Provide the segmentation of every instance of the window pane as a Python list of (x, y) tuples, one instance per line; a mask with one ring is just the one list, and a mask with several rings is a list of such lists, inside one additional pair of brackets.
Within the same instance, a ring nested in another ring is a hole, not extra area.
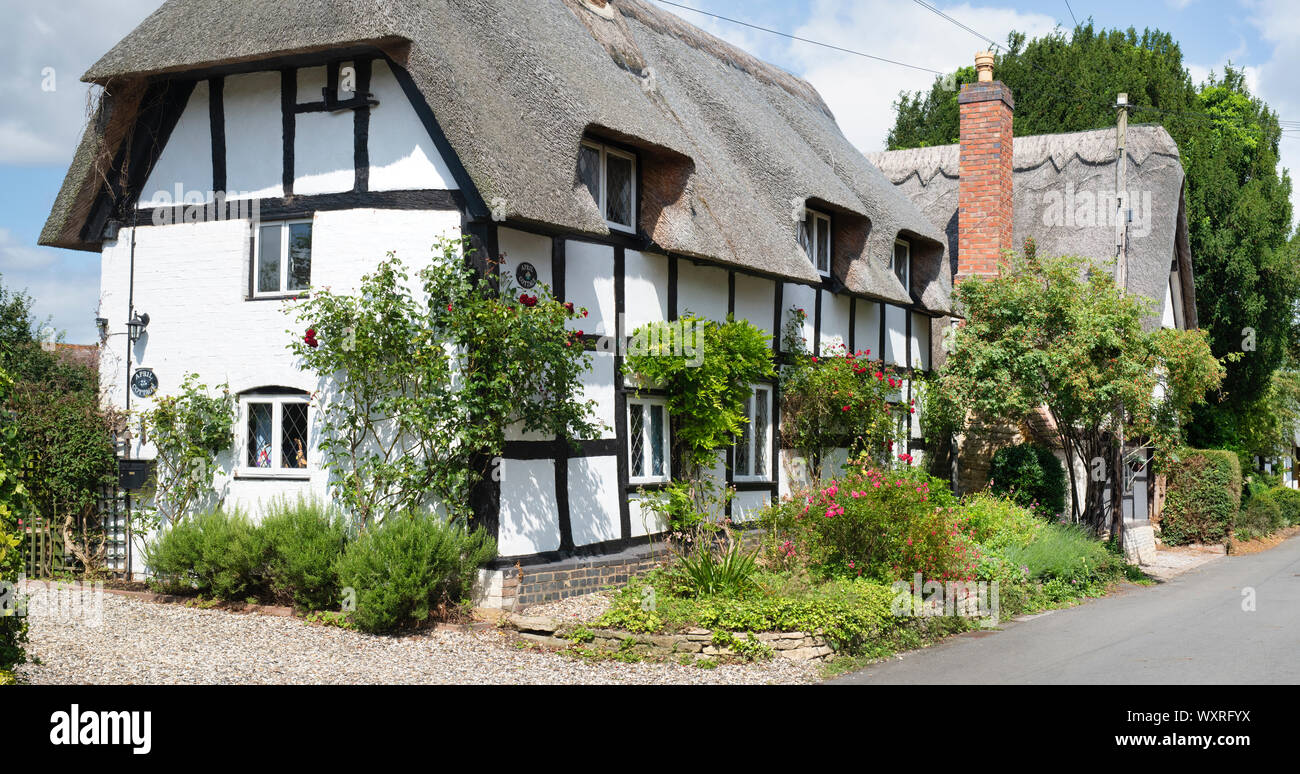
[(755, 407), (753, 432), (755, 440), (754, 449), (754, 475), (768, 476), (767, 459), (769, 437), (768, 400), (768, 389), (757, 389), (755, 396)]
[(272, 404), (266, 403), (253, 403), (248, 405), (248, 454), (247, 463), (248, 467), (267, 468), (272, 467), (272, 453), (271, 449), (273, 433)]
[(909, 255), (909, 248), (905, 245), (899, 244), (895, 244), (893, 265), (895, 274), (904, 285), (904, 287), (908, 287)]
[(736, 445), (734, 471), (735, 475), (744, 476), (750, 475), (750, 456), (749, 452), (752, 435), (752, 398), (747, 398), (745, 402), (744, 414), (751, 421), (744, 424)]
[(665, 433), (664, 420), (664, 407), (659, 405), (648, 405), (650, 416), (650, 442), (652, 446), (651, 455), (651, 475), (655, 477), (666, 476), (664, 448)]
[(629, 433), (630, 447), (630, 477), (644, 477), (644, 429), (643, 404), (629, 404), (630, 429)]
[(601, 201), (600, 192), (600, 153), (597, 149), (582, 145), (580, 149), (578, 168), (579, 177), (586, 186), (599, 207)]
[(814, 261), (814, 243), (813, 232), (815, 216), (810, 213), (806, 213), (806, 218), (798, 227), (798, 240), (800, 246), (808, 257), (810, 261)]
[(281, 450), (282, 454), (281, 467), (286, 468), (302, 469), (307, 467), (307, 403), (287, 402), (281, 405), (282, 414), (281, 419), (282, 432), (281, 439)]
[(280, 239), (281, 229), (280, 225), (261, 226), (259, 233), (259, 250), (257, 266), (257, 292), (278, 292), (281, 288), (280, 278), (281, 262), (281, 244)]
[(607, 168), (606, 181), (607, 187), (606, 220), (631, 227), (632, 223), (633, 175), (632, 160), (607, 153)]
[(312, 227), (310, 223), (291, 224), (289, 236), (289, 275), (287, 279), (287, 290), (306, 290), (310, 284), (311, 245), (312, 241)]
[(819, 271), (826, 272), (830, 272), (830, 223), (828, 219), (820, 217), (816, 219), (817, 233), (817, 264)]

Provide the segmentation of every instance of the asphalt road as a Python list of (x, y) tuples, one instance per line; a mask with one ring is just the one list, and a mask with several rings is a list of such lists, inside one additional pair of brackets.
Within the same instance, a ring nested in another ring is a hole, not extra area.
[[(1209, 563), (1154, 587), (1127, 586), (1113, 595), (1075, 607), (1005, 624), (997, 631), (968, 633), (836, 679), (837, 684), (1300, 684), (1300, 536), (1296, 536), (1269, 550)], [(1254, 589), (1254, 612), (1243, 611), (1246, 589)]]

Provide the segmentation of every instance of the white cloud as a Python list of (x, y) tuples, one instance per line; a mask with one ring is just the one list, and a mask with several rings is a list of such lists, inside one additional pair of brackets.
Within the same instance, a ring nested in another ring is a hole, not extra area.
[(8, 275), (13, 272), (44, 268), (55, 262), (56, 255), (53, 250), (24, 244), (16, 238), (8, 229), (0, 228), (0, 274)]
[[(1293, 0), (1248, 0), (1245, 4), (1250, 10), (1248, 19), (1257, 29), (1261, 38), (1273, 46), (1270, 60), (1254, 69), (1254, 79), (1247, 73), (1247, 81), (1253, 92), (1263, 98), (1281, 119), (1300, 122), (1300, 90), (1296, 86), (1296, 74), (1300, 72), (1300, 15), (1296, 14)], [(1300, 189), (1300, 133), (1283, 134), (1280, 147), (1281, 165), (1291, 171), (1293, 186)], [(1300, 226), (1300, 207), (1295, 207), (1298, 198), (1293, 187), (1293, 214), (1296, 224)]]
[[(946, 73), (973, 63), (975, 53), (988, 45), (979, 38), (918, 5), (887, 0), (853, 0), (849, 2), (814, 0), (811, 19), (794, 32), (799, 36)], [(929, 90), (936, 75), (797, 42), (790, 43), (790, 56), (801, 65), (800, 73), (816, 87), (829, 106), (846, 136), (863, 152), (883, 151), (887, 134), (895, 119), (892, 105), (901, 91)], [(967, 4), (939, 6), (942, 11), (1001, 44), (1011, 30), (1027, 33), (1031, 38), (1046, 35), (1056, 27), (1057, 20), (1044, 14), (1022, 13), (1013, 9)]]
[(4, 10), (4, 24), (0, 28), (0, 102), (6, 106), (4, 120), (0, 122), (0, 163), (21, 164), (66, 163), (74, 152), (86, 119), (88, 86), (79, 82), (80, 75), (160, 4), (162, 0), (61, 0), (49, 3), (9, 3)]

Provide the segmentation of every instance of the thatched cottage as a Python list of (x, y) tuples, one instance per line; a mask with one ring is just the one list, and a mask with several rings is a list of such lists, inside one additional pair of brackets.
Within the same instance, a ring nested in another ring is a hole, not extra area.
[[(295, 367), (285, 303), (313, 285), (349, 288), (390, 249), (410, 263), (425, 260), (436, 237), (467, 235), (511, 270), (590, 310), (587, 338), (622, 340), (637, 326), (693, 312), (717, 320), (734, 314), (771, 333), (774, 352), (792, 308), (808, 310), (804, 334), (812, 349), (866, 349), (906, 372), (931, 368), (950, 309), (954, 270), (989, 255), (965, 249), (950, 192), (967, 184), (955, 148), (917, 156), (913, 176), (900, 155), (873, 164), (846, 139), (813, 86), (641, 0), (168, 0), (84, 75), (105, 89), (41, 237), (44, 244), (100, 253), (104, 399), (120, 408), (143, 409), (192, 371), (239, 394), (238, 440), (217, 477), (229, 501), (253, 511), (276, 496), (329, 491), (317, 456), (313, 377)], [(621, 557), (660, 527), (637, 506), (636, 488), (666, 481), (671, 465), (654, 460), (664, 418), (655, 396), (627, 388), (621, 354), (616, 347), (596, 354), (584, 388), (609, 432), (574, 449), (553, 439), (513, 436), (478, 516), (499, 538), (502, 568), (539, 563), (570, 567), (581, 557)], [(713, 473), (737, 489), (731, 515), (740, 520), (790, 487), (792, 472), (781, 447), (778, 385), (754, 385), (752, 431), (742, 471), (733, 448)], [(1169, 244), (1158, 264), (1168, 271), (1182, 214), (1176, 198), (1155, 200), (1153, 237)], [(1071, 176), (1069, 138), (1034, 155)], [(504, 570), (488, 583), (498, 602), (528, 595)], [(126, 455), (148, 460), (148, 438), (135, 437)], [(904, 428), (908, 450), (920, 457), (920, 427)], [(1195, 308), (1178, 284), (1175, 318)]]

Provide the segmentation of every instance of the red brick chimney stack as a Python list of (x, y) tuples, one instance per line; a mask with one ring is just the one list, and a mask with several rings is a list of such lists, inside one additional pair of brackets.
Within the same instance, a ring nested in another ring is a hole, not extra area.
[(1003, 250), (1013, 250), (1013, 122), (1014, 100), (1011, 90), (1003, 83), (993, 80), (993, 53), (986, 51), (975, 55), (979, 82), (963, 86), (958, 98), (960, 113), (960, 161), (957, 283), (969, 277), (989, 277), (999, 275)]

